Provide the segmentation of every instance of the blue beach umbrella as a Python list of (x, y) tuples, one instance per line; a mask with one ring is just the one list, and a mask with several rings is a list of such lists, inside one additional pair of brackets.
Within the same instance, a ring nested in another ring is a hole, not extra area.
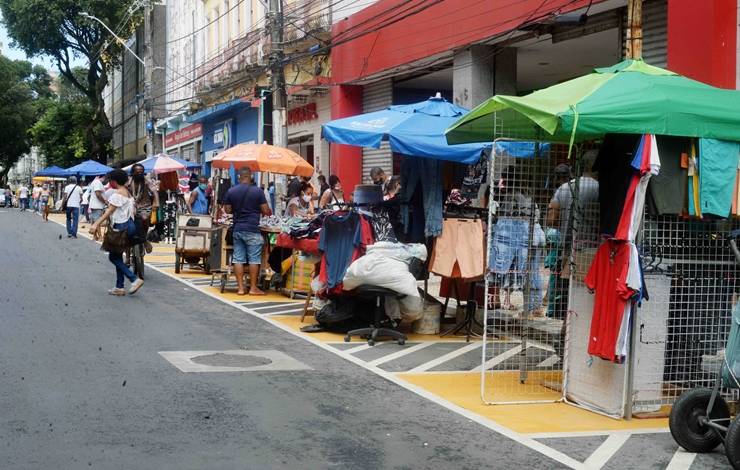
[(406, 155), (452, 161), (469, 164), (477, 163), (483, 150), (491, 147), (491, 143), (475, 143), (456, 145), (448, 145), (444, 134), (447, 128), (470, 111), (447, 101), (439, 95), (422, 102), (406, 105), (394, 105), (383, 110), (330, 121), (322, 126), (323, 137), (329, 142), (364, 147), (379, 148), (382, 141), (388, 141), (392, 151)]
[(66, 170), (60, 167), (54, 165), (43, 169), (35, 173), (34, 176), (57, 177), (67, 176)]
[(65, 176), (72, 176), (76, 175), (81, 176), (92, 176), (103, 175), (113, 170), (114, 169), (93, 160), (88, 160), (65, 170)]

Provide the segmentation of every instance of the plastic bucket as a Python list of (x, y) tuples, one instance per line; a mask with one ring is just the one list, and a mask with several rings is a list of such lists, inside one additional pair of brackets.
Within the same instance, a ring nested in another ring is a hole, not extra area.
[(412, 323), (412, 331), (417, 334), (434, 335), (438, 334), (440, 331), (440, 316), (442, 305), (435, 303), (425, 304), (423, 309), (421, 318)]

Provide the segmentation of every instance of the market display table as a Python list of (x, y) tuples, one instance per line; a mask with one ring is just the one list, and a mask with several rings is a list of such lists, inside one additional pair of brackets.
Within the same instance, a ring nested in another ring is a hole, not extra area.
[(319, 240), (317, 239), (302, 238), (298, 239), (292, 237), (286, 233), (279, 233), (276, 244), (277, 247), (302, 251), (305, 253), (319, 256)]

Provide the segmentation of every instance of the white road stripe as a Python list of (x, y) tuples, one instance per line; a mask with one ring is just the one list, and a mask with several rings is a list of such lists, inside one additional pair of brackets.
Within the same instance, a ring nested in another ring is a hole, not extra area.
[(275, 303), (277, 304), (269, 305), (265, 305), (257, 307), (253, 307), (252, 310), (254, 310), (258, 312), (265, 309), (280, 308), (286, 308), (293, 307), (293, 308), (297, 305), (301, 305), (301, 309), (302, 308), (302, 304), (298, 303)]
[(303, 309), (302, 307), (297, 309), (293, 308), (293, 309), (282, 310), (275, 312), (263, 313), (264, 316), (269, 316), (280, 315), (291, 314), (289, 313), (297, 314), (302, 313)]
[(696, 458), (697, 454), (688, 452), (681, 448), (679, 448), (674, 454), (671, 460), (665, 470), (688, 470), (691, 466)]
[(631, 434), (612, 434), (585, 460), (584, 464), (587, 468), (591, 468), (597, 470), (602, 468), (616, 453), (625, 443), (629, 438)]
[(591, 431), (554, 432), (538, 433), (528, 433), (527, 436), (533, 439), (568, 438), (577, 437), (607, 436), (613, 434), (630, 434), (634, 435), (641, 434), (649, 434), (666, 433), (670, 430), (667, 428), (651, 428), (639, 429), (617, 430)]
[(397, 359), (404, 356), (415, 352), (427, 347), (436, 343), (420, 343), (401, 350), (387, 355), (383, 357), (376, 359), (367, 363), (370, 366), (377, 366), (384, 363)]
[[(350, 354), (351, 355), (364, 350), (374, 347), (367, 344), (367, 342), (363, 342), (365, 343), (353, 348), (348, 349), (341, 351), (344, 353)], [(378, 342), (377, 341), (376, 345), (381, 344), (383, 343)]]
[(560, 359), (558, 355), (551, 355), (536, 366), (538, 368), (551, 367), (558, 363)]
[(522, 351), (522, 346), (518, 345), (513, 348), (506, 351), (505, 352), (486, 361), (484, 365), (478, 366), (472, 369), (470, 372), (480, 372), (485, 365), (485, 371), (503, 362), (508, 359), (517, 355)]
[(474, 342), (456, 350), (446, 354), (426, 363), (420, 365), (406, 372), (408, 373), (423, 372), (464, 354), (468, 352), (481, 347), (482, 343), (478, 342)]

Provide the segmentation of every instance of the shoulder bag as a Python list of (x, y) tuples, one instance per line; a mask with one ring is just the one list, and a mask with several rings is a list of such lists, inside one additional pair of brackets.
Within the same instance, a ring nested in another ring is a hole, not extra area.
[(64, 197), (61, 204), (61, 211), (62, 211), (66, 212), (68, 199), (73, 194), (75, 190), (78, 186), (76, 184), (71, 191), (67, 195), (66, 193)]

